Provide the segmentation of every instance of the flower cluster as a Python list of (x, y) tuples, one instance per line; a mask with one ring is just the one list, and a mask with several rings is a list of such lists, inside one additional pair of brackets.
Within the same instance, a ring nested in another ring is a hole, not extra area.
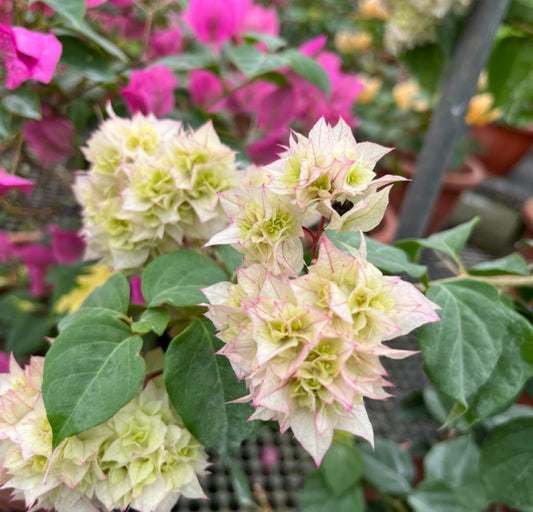
[(308, 138), (295, 132), (288, 146), (277, 161), (263, 168), (264, 184), (259, 186), (255, 182), (242, 190), (234, 190), (221, 194), (223, 206), (232, 222), (228, 228), (211, 238), (208, 244), (232, 244), (244, 254), (246, 263), (262, 262), (274, 275), (282, 273), (297, 275), (303, 266), (303, 253), (301, 239), (303, 232), (302, 227), (304, 216), (314, 213), (328, 221), (328, 228), (336, 231), (371, 230), (379, 224), (383, 217), (388, 201), (389, 185), (403, 178), (389, 175), (377, 179), (374, 170), (377, 161), (391, 149), (368, 142), (357, 143), (349, 126), (341, 119), (334, 127), (321, 120), (311, 130)]
[(390, 15), (386, 22), (385, 37), (385, 45), (392, 53), (400, 53), (404, 50), (412, 48), (417, 45), (436, 40), (438, 23), (450, 10), (461, 11), (465, 9), (471, 4), (473, 0), (398, 0), (392, 1), (388, 0)]
[(0, 482), (6, 487), (13, 488), (13, 498), (25, 498), (28, 509), (34, 506), (65, 512), (94, 512), (132, 507), (142, 512), (169, 512), (181, 494), (194, 498), (204, 496), (196, 475), (202, 475), (207, 465), (205, 451), (184, 427), (180, 419), (171, 406), (161, 377), (155, 378), (127, 405), (105, 423), (61, 442), (56, 449), (52, 451), (52, 435), (41, 394), (43, 359), (35, 356), (24, 370), (12, 358), (9, 373), (0, 375), (0, 442), (1, 464)]
[(291, 428), (295, 436), (318, 464), (331, 443), (334, 429), (345, 430), (373, 442), (373, 432), (362, 398), (384, 399), (388, 396), (383, 386), (391, 385), (384, 379), (385, 372), (378, 357), (404, 358), (413, 352), (391, 349), (382, 342), (407, 333), (424, 323), (437, 321), (436, 306), (428, 300), (412, 285), (396, 277), (387, 277), (365, 259), (364, 251), (347, 254), (337, 248), (326, 238), (322, 238), (319, 257), (308, 269), (308, 273), (293, 279), (283, 276), (274, 276), (258, 264), (239, 270), (238, 284), (220, 283), (203, 290), (210, 301), (208, 315), (218, 330), (218, 336), (226, 343), (220, 352), (228, 357), (237, 376), (246, 380), (250, 399), (256, 410), (251, 419), (278, 420), (282, 431)]
[(83, 207), (84, 233), (88, 247), (86, 258), (96, 258), (115, 269), (132, 271), (141, 267), (155, 256), (178, 249), (185, 245), (200, 245), (225, 226), (225, 220), (217, 194), (238, 185), (238, 178), (234, 152), (221, 143), (210, 122), (196, 130), (186, 129), (178, 122), (137, 114), (130, 120), (111, 116), (90, 139), (84, 152), (91, 165), (90, 171), (77, 177), (74, 189), (78, 201)]

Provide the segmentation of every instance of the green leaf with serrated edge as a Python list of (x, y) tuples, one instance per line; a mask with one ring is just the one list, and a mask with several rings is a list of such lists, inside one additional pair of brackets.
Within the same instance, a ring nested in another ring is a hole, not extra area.
[(346, 492), (339, 496), (335, 496), (327, 484), (321, 469), (307, 476), (303, 487), (298, 494), (299, 512), (324, 512), (328, 511), (341, 512), (364, 512), (365, 505), (361, 489), (359, 485), (351, 488)]
[(480, 454), (477, 445), (469, 436), (463, 436), (452, 440), (436, 444), (424, 458), (425, 480), (442, 482), (447, 484), (456, 494), (460, 504), (465, 507), (470, 506), (472, 512), (484, 510), (489, 502), (480, 478), (479, 465)]
[(298, 51), (290, 48), (281, 54), (287, 59), (292, 70), (297, 74), (320, 89), (324, 94), (329, 95), (331, 90), (331, 85), (329, 76), (325, 69), (314, 59), (305, 55)]
[(80, 308), (104, 308), (113, 310), (126, 315), (128, 310), (130, 294), (130, 287), (127, 278), (122, 274), (114, 274), (102, 285), (92, 291), (82, 304)]
[(477, 217), (470, 221), (454, 228), (436, 233), (425, 239), (407, 239), (396, 242), (395, 246), (401, 248), (406, 245), (406, 251), (413, 253), (412, 245), (437, 250), (449, 256), (455, 261), (459, 261), (459, 253), (463, 248), (471, 234), (474, 228), (479, 222), (479, 218)]
[(236, 278), (237, 272), (237, 268), (243, 267), (243, 255), (238, 251), (229, 245), (221, 245), (216, 248), (220, 257), (222, 260), (230, 278), (232, 280)]
[(128, 327), (117, 319), (105, 318), (95, 322), (86, 321), (69, 327), (56, 338), (45, 358), (43, 385), (43, 397), (48, 417), (53, 433), (53, 444), (55, 448), (63, 439), (94, 427), (109, 419), (133, 398), (143, 381), (145, 373), (145, 364), (139, 353), (142, 346), (142, 339), (138, 336), (131, 336)]
[(463, 279), (444, 283), (438, 283), (429, 287), (426, 294), (427, 298), (441, 306), (442, 310), (438, 312), (441, 322), (423, 325), (418, 331), (418, 338), (424, 360), (425, 370), (431, 381), (440, 392), (462, 404), (468, 406), (471, 398), (487, 380), (496, 366), (502, 350), (502, 341), (505, 330), (500, 318), (493, 313), (500, 310), (500, 302), (497, 289), (488, 284), (468, 279)]
[[(407, 256), (402, 250), (389, 245), (383, 244), (365, 236), (367, 247), (367, 259), (374, 265), (387, 274), (398, 274), (404, 272), (416, 278), (423, 278), (427, 273), (427, 267), (410, 262)], [(330, 230), (326, 230), (326, 235), (338, 248), (347, 252), (344, 244), (359, 250), (360, 242), (360, 235), (356, 232), (339, 233)]]
[(237, 46), (228, 47), (226, 51), (231, 62), (248, 78), (252, 78), (278, 69), (288, 65), (288, 59), (281, 55), (270, 54), (259, 51), (254, 46), (248, 45), (241, 45)]
[(42, 118), (39, 95), (34, 90), (27, 87), (19, 87), (2, 99), (2, 106), (9, 112), (24, 118), (38, 120)]
[(445, 482), (437, 481), (423, 481), (407, 498), (408, 503), (412, 508), (414, 512), (476, 512), (469, 505), (463, 506), (460, 502), (456, 492)]
[(533, 350), (533, 326), (522, 316), (509, 308), (502, 306), (497, 316), (500, 322), (504, 323), (505, 327), (502, 350), (495, 367), (488, 379), (469, 400), (470, 404), (465, 418), (472, 423), (492, 415), (502, 410), (514, 401), (525, 385), (529, 378), (533, 376), (533, 361), (523, 357)]
[[(45, 4), (54, 9), (54, 11), (74, 25), (78, 24), (84, 19), (86, 12), (86, 4), (85, 0), (40, 0)], [(39, 0), (31, 0), (30, 4), (34, 3)]]
[(96, 82), (110, 82), (116, 80), (117, 76), (111, 66), (111, 61), (106, 58), (106, 56), (78, 38), (70, 36), (61, 36), (59, 39), (63, 46), (63, 52), (61, 56), (61, 63), (67, 66), (72, 70), (76, 71), (77, 74)]
[(334, 442), (327, 451), (321, 463), (321, 470), (326, 483), (336, 497), (340, 496), (358, 484), (361, 477), (363, 469), (363, 460), (361, 452), (353, 443), (351, 444)]
[(266, 46), (269, 51), (275, 51), (286, 46), (287, 46), (287, 41), (280, 37), (268, 34), (257, 32), (245, 32), (241, 36), (245, 42), (249, 44), (258, 43), (262, 43)]
[(530, 273), (528, 265), (524, 258), (518, 253), (513, 253), (505, 257), (480, 263), (468, 269), (468, 273), (474, 275), (482, 275), (489, 276), (505, 274), (512, 274), (525, 276), (529, 276)]
[(133, 323), (131, 327), (133, 331), (142, 334), (152, 331), (159, 335), (162, 335), (168, 325), (170, 318), (170, 314), (168, 310), (160, 307), (152, 307), (145, 310), (138, 321)]
[(399, 447), (399, 445), (392, 441), (376, 438), (374, 450), (368, 445), (362, 445), (363, 457), (363, 477), (381, 492), (394, 495), (404, 495), (410, 492), (412, 483), (415, 476), (415, 469), (412, 463), (409, 453)]
[(227, 359), (223, 356), (214, 353), (222, 347), (222, 342), (215, 337), (213, 325), (206, 319), (193, 321), (182, 333), (172, 340), (165, 355), (164, 373), (166, 386), (172, 403), (189, 431), (206, 447), (215, 447), (221, 454), (226, 455), (239, 446), (242, 441), (249, 436), (254, 427), (253, 422), (245, 422), (254, 410), (249, 404), (227, 403), (247, 394), (244, 382), (238, 381)]
[(207, 301), (200, 289), (227, 279), (226, 273), (218, 265), (208, 258), (191, 250), (181, 250), (181, 251), (159, 257), (147, 266), (142, 275), (142, 292), (148, 306), (157, 306), (161, 304), (167, 304), (175, 306), (190, 306)]
[(533, 505), (533, 442), (533, 418), (518, 418), (495, 428), (484, 442), (481, 449), (480, 469), (485, 488), (491, 500), (505, 504), (517, 510), (531, 509)]

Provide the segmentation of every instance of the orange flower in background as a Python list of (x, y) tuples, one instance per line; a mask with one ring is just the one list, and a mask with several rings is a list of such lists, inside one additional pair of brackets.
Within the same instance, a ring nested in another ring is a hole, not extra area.
[(494, 98), (491, 93), (484, 93), (473, 96), (470, 101), (467, 112), (465, 116), (465, 122), (470, 125), (481, 126), (487, 125), (501, 117), (502, 111), (498, 108), (493, 108)]
[(363, 82), (364, 86), (363, 90), (358, 97), (357, 100), (358, 103), (365, 104), (371, 103), (377, 94), (380, 90), (383, 82), (380, 78), (374, 78), (366, 76), (359, 76), (359, 79)]
[(335, 45), (337, 50), (342, 53), (347, 54), (357, 51), (364, 52), (369, 48), (372, 42), (372, 37), (368, 32), (362, 31), (356, 33), (348, 31), (340, 31), (336, 33), (335, 40)]
[(413, 80), (407, 80), (397, 84), (393, 89), (393, 97), (396, 104), (400, 109), (407, 110), (411, 109), (417, 112), (423, 112), (430, 109), (430, 103), (422, 96), (422, 92), (417, 82)]
[(357, 16), (362, 19), (380, 19), (384, 20), (389, 18), (389, 13), (383, 4), (381, 0), (363, 0), (359, 2), (359, 7), (357, 12)]

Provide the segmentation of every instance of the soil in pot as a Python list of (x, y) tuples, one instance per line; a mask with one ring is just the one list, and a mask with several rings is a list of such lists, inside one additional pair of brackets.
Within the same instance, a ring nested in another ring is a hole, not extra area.
[(486, 166), (488, 173), (495, 175), (503, 175), (511, 171), (525, 155), (529, 149), (533, 146), (533, 130), (523, 130), (502, 125), (492, 124), (494, 125), (478, 126), (471, 127), (470, 132), (473, 140), (479, 144), (481, 148), (477, 156)]
[[(479, 185), (486, 175), (485, 166), (474, 156), (467, 157), (463, 166), (453, 171), (446, 173), (439, 195), (434, 205), (425, 235), (437, 232), (446, 227), (448, 221), (463, 191), (472, 189)], [(404, 183), (398, 183), (393, 186), (390, 196), (390, 202), (394, 209), (401, 215), (401, 210), (409, 182)], [(399, 160), (400, 174), (410, 179), (414, 179), (415, 169), (415, 161), (414, 157), (401, 156)]]

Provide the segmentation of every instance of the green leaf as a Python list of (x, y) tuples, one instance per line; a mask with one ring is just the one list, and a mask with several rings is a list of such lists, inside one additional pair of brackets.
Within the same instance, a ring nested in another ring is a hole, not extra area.
[(131, 328), (135, 332), (142, 334), (152, 331), (161, 336), (165, 330), (170, 320), (170, 314), (168, 310), (161, 307), (152, 307), (145, 310), (138, 321), (132, 324)]
[(437, 44), (425, 44), (427, 45), (418, 46), (404, 53), (401, 58), (407, 66), (412, 76), (417, 80), (420, 85), (427, 93), (432, 94), (437, 91), (442, 80), (447, 61), (441, 47)]
[(448, 485), (444, 482), (438, 481), (423, 481), (407, 498), (409, 504), (415, 512), (474, 512), (472, 508), (468, 505), (464, 505), (460, 503), (458, 494)]
[(436, 481), (444, 483), (453, 490), (462, 506), (470, 508), (471, 512), (484, 510), (489, 502), (481, 481), (479, 469), (479, 450), (474, 441), (467, 436), (463, 436), (446, 442), (439, 443), (433, 447), (424, 459), (425, 479), (429, 481)]
[(230, 46), (227, 50), (230, 61), (248, 78), (252, 78), (278, 69), (288, 65), (288, 61), (285, 56), (265, 53), (258, 50), (253, 46), (249, 45)]
[(228, 456), (225, 460), (226, 465), (229, 467), (232, 484), (240, 504), (244, 507), (257, 506), (252, 496), (250, 489), (250, 483), (246, 474), (238, 463), (233, 459)]
[(317, 61), (312, 58), (305, 55), (298, 51), (293, 49), (289, 49), (281, 54), (288, 59), (289, 64), (293, 71), (317, 87), (324, 92), (324, 94), (329, 95), (331, 90), (331, 85), (328, 73), (326, 71)]
[(367, 480), (382, 493), (396, 495), (404, 495), (410, 492), (415, 475), (415, 469), (411, 460), (409, 453), (399, 447), (395, 442), (388, 440), (376, 438), (374, 451), (367, 444), (362, 447), (363, 452), (364, 472), (364, 478)]
[(142, 275), (142, 292), (148, 306), (157, 306), (164, 303), (175, 306), (190, 306), (207, 301), (200, 289), (227, 279), (225, 272), (210, 259), (191, 250), (181, 250), (181, 251), (159, 257), (148, 265)]
[(2, 99), (2, 106), (9, 112), (24, 118), (38, 120), (42, 118), (39, 95), (34, 90), (27, 87), (19, 87)]
[(495, 367), (487, 381), (481, 386), (470, 400), (471, 404), (466, 416), (469, 421), (473, 422), (492, 415), (500, 411), (514, 401), (525, 385), (529, 378), (533, 376), (533, 332), (533, 326), (522, 316), (509, 308), (502, 306), (497, 318), (505, 325), (504, 340), (501, 353)]
[(6, 138), (10, 137), (11, 133), (11, 115), (4, 107), (0, 106), (0, 138)]
[(122, 314), (127, 314), (129, 304), (130, 292), (130, 287), (127, 278), (122, 274), (117, 273), (113, 275), (102, 285), (89, 294), (82, 304), (80, 308), (104, 308), (116, 311)]
[(425, 325), (418, 329), (419, 342), (424, 360), (426, 372), (431, 381), (440, 392), (466, 406), (470, 403), (472, 397), (487, 380), (496, 366), (502, 350), (502, 340), (504, 333), (504, 325), (496, 312), (500, 311), (501, 305), (497, 289), (488, 284), (468, 279), (454, 281), (431, 285), (426, 294), (428, 298), (442, 307), (440, 322)]
[(198, 69), (204, 69), (208, 67), (212, 64), (212, 56), (206, 47), (202, 46), (197, 51), (189, 53), (184, 53), (177, 55), (173, 55), (161, 58), (154, 62), (154, 64), (163, 65), (174, 71), (190, 71)]
[(45, 358), (43, 385), (43, 397), (48, 417), (53, 433), (53, 446), (55, 447), (65, 438), (82, 432), (100, 424), (110, 418), (133, 398), (143, 381), (145, 373), (145, 364), (139, 353), (142, 346), (142, 339), (138, 336), (130, 336), (129, 330), (125, 324), (113, 318), (104, 318), (92, 323), (88, 317), (87, 321), (72, 325), (63, 331), (55, 340)]
[(247, 32), (242, 35), (243, 40), (248, 44), (258, 43), (262, 43), (266, 45), (267, 49), (271, 51), (275, 51), (286, 46), (287, 46), (287, 41), (280, 37), (268, 34), (257, 32)]
[(494, 96), (495, 104), (504, 109), (507, 122), (512, 123), (520, 119), (521, 111), (529, 108), (533, 99), (533, 40), (530, 36), (522, 37), (511, 37), (502, 37), (497, 41), (487, 65), (488, 77), (488, 89)]
[(362, 475), (363, 467), (363, 457), (361, 452), (354, 444), (340, 443), (337, 442), (331, 445), (323, 459), (321, 466), (321, 470), (326, 483), (336, 497), (340, 496), (357, 485)]
[[(81, 34), (96, 44), (108, 53), (124, 63), (128, 63), (128, 58), (120, 48), (100, 34), (94, 30), (90, 24), (89, 25), (85, 19), (78, 22), (70, 22), (70, 28), (68, 23), (66, 28), (76, 34)], [(56, 0), (60, 2), (64, 0)]]
[(166, 386), (172, 403), (189, 431), (206, 447), (215, 447), (223, 456), (239, 446), (242, 441), (251, 434), (254, 425), (246, 420), (254, 410), (249, 404), (227, 403), (246, 395), (245, 383), (238, 381), (227, 359), (223, 356), (214, 354), (223, 344), (215, 336), (213, 326), (207, 319), (193, 321), (182, 333), (172, 340), (165, 355), (164, 373)]
[(38, 352), (48, 345), (44, 337), (50, 334), (50, 330), (54, 323), (53, 318), (47, 317), (39, 316), (31, 312), (18, 312), (9, 330), (5, 343), (5, 352), (12, 352), (16, 358), (28, 356)]
[(422, 247), (437, 250), (449, 256), (455, 261), (459, 261), (459, 254), (463, 248), (471, 234), (474, 228), (479, 222), (479, 218), (477, 217), (470, 221), (454, 228), (437, 233), (432, 235), (426, 239), (407, 239), (396, 242), (395, 245), (400, 248), (406, 246), (405, 250), (412, 252), (411, 248), (413, 244)]
[[(45, 4), (54, 9), (54, 11), (74, 25), (78, 24), (84, 19), (86, 12), (86, 4), (85, 0), (40, 0)], [(31, 0), (30, 5), (34, 3), (39, 0)]]
[[(367, 247), (367, 259), (385, 273), (390, 274), (398, 274), (404, 272), (416, 278), (423, 278), (427, 273), (427, 267), (410, 262), (406, 254), (403, 250), (389, 245), (383, 244), (365, 236)], [(325, 235), (339, 248), (347, 252), (343, 244), (345, 244), (353, 248), (358, 249), (360, 245), (360, 234), (356, 232), (337, 233), (333, 231), (327, 230)]]
[(480, 263), (468, 269), (468, 273), (474, 275), (482, 275), (489, 276), (505, 274), (512, 274), (526, 276), (530, 276), (528, 265), (524, 258), (518, 253), (513, 253), (505, 257)]
[(482, 479), (489, 497), (494, 501), (503, 503), (517, 510), (522, 510), (533, 507), (533, 442), (533, 418), (519, 418), (495, 428), (490, 434), (482, 446), (480, 464)]
[(111, 67), (111, 63), (106, 57), (83, 41), (78, 38), (70, 36), (60, 36), (60, 40), (63, 46), (63, 52), (61, 58), (61, 62), (75, 71), (80, 75), (96, 82), (112, 82), (118, 77)]
[(305, 481), (304, 486), (298, 494), (299, 512), (364, 512), (365, 506), (362, 492), (359, 486), (353, 487), (340, 496), (336, 496), (332, 491), (325, 480), (323, 470), (318, 470), (307, 477)]
[(218, 245), (217, 248), (218, 253), (222, 260), (225, 266), (229, 276), (231, 280), (235, 279), (237, 274), (237, 268), (243, 267), (243, 255), (238, 251), (229, 245)]

